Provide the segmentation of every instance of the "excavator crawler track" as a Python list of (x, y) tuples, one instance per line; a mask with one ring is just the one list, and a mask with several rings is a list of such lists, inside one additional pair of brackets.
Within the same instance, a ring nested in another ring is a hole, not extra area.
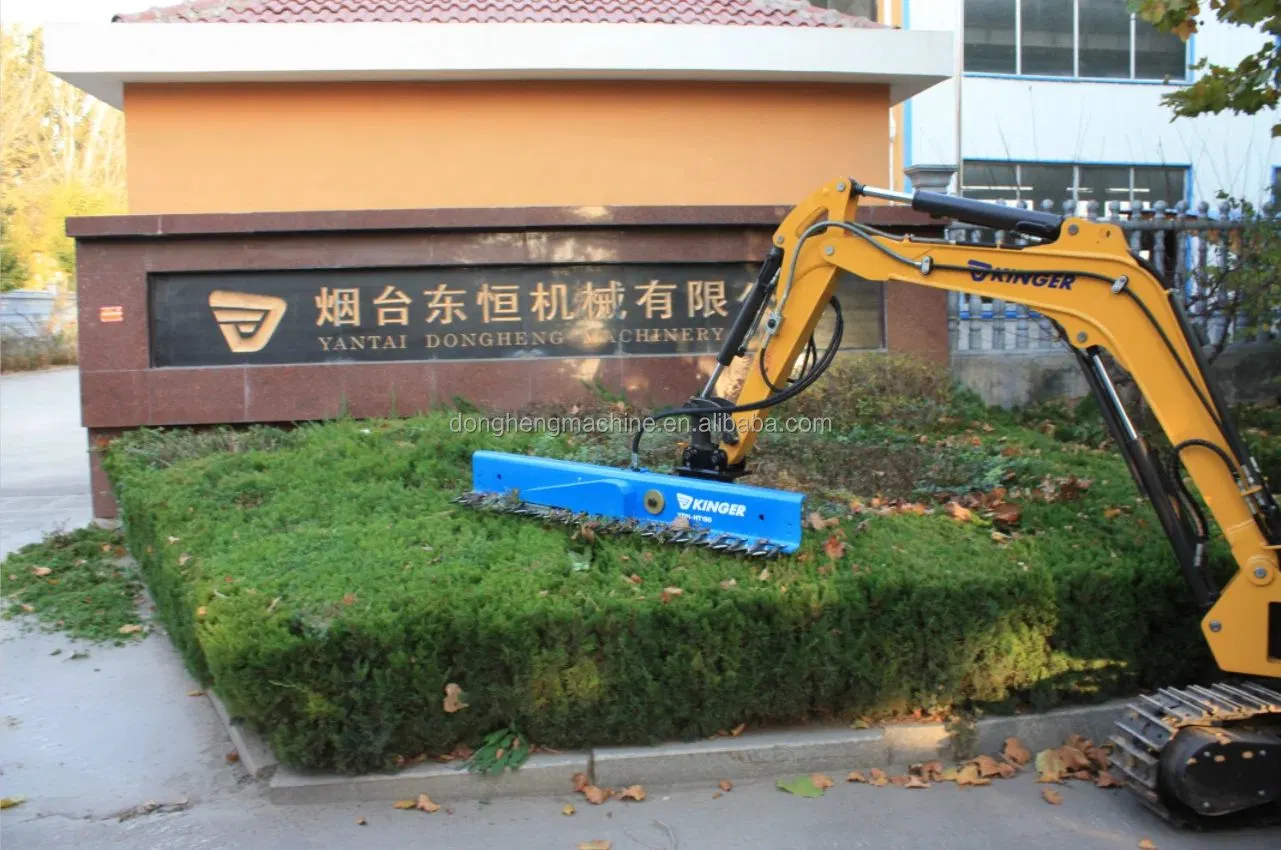
[(752, 558), (771, 559), (784, 553), (783, 547), (767, 540), (753, 540), (737, 535), (717, 533), (709, 530), (654, 521), (644, 521), (599, 516), (525, 502), (507, 495), (472, 491), (458, 496), (453, 502), (478, 510), (535, 518), (550, 524), (587, 527), (595, 534), (636, 534), (664, 544), (703, 547), (728, 554), (741, 554)]
[[(1196, 829), (1249, 825), (1254, 826), (1281, 824), (1281, 800), (1275, 791), (1281, 780), (1281, 684), (1241, 681), (1182, 688), (1163, 688), (1127, 704), (1111, 738), (1114, 749), (1111, 763), (1118, 778), (1145, 806), (1173, 825)], [(1180, 786), (1191, 788), (1189, 775), (1200, 759), (1212, 764), (1244, 756), (1254, 774), (1265, 778), (1238, 788), (1219, 787), (1210, 795), (1185, 794), (1199, 799), (1199, 805), (1180, 799)], [(1255, 804), (1253, 794), (1265, 797)]]

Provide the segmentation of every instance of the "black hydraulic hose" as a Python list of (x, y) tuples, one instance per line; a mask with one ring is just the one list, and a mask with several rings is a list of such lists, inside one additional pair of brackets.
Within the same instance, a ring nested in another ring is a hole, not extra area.
[[(645, 417), (633, 438), (631, 448), (634, 460), (639, 454), (641, 441), (647, 429), (661, 419), (712, 412), (726, 415), (759, 410), (774, 406), (795, 397), (808, 388), (823, 374), (835, 359), (843, 336), (844, 322), (838, 299), (834, 295), (828, 302), (835, 312), (835, 326), (832, 338), (828, 346), (810, 374), (804, 376), (793, 385), (775, 393), (760, 401), (748, 404), (723, 407), (709, 400), (691, 400), (703, 404), (696, 406), (683, 406), (662, 411)], [(765, 351), (763, 346), (757, 357), (763, 362)]]

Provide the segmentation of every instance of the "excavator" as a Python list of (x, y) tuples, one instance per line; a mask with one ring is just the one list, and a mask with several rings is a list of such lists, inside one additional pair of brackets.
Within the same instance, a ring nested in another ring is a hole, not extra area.
[[(689, 419), (689, 439), (672, 474), (643, 469), (638, 457), (644, 426), (633, 435), (630, 469), (488, 451), (474, 452), (472, 490), (459, 498), (467, 506), (574, 524), (592, 521), (599, 532), (637, 533), (661, 542), (703, 545), (728, 555), (756, 558), (784, 557), (800, 546), (804, 495), (739, 483), (764, 415), (812, 385), (834, 360), (844, 326), (834, 291), (842, 270), (866, 279), (907, 283), (1022, 303), (1050, 321), (1075, 356), (1101, 409), (1103, 418), (1141, 492), (1151, 502), (1202, 617), (1200, 627), (1223, 681), (1141, 694), (1121, 710), (1111, 737), (1113, 765), (1124, 784), (1157, 814), (1181, 826), (1281, 821), (1281, 511), (1256, 461), (1251, 457), (1208, 370), (1201, 344), (1174, 291), (1154, 266), (1131, 249), (1115, 224), (924, 191), (903, 194), (839, 177), (792, 209), (773, 235), (773, 244), (730, 327), (705, 386), (685, 403), (647, 416), (646, 426), (671, 416)], [(1019, 244), (987, 244), (893, 235), (857, 222), (857, 207), (863, 198), (903, 204), (937, 217), (1017, 235)], [(1107, 356), (1128, 372), (1170, 445), (1160, 451), (1134, 427), (1108, 370)], [(1212, 518), (1235, 560), (1236, 572), (1220, 587), (1207, 567)], [(721, 375), (741, 358), (748, 364), (733, 401), (715, 395)], [(820, 355), (813, 334), (825, 309), (836, 311), (831, 341)]]

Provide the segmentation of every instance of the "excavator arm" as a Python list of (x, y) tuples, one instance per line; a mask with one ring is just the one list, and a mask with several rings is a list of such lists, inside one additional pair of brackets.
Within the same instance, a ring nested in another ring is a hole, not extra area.
[[(1281, 578), (1278, 574), (1281, 524), (1277, 503), (1234, 426), (1175, 294), (1150, 264), (1130, 252), (1120, 229), (1112, 225), (926, 192), (902, 194), (838, 179), (819, 189), (786, 217), (727, 334), (704, 389), (680, 406), (649, 415), (647, 423), (678, 416), (690, 420), (689, 440), (674, 475), (641, 468), (639, 446), (646, 428), (635, 431), (630, 469), (482, 450), (473, 454), (473, 489), (458, 500), (473, 507), (572, 525), (591, 523), (596, 533), (638, 533), (665, 543), (702, 546), (748, 557), (774, 557), (799, 547), (803, 495), (737, 483), (767, 412), (809, 388), (833, 362), (844, 325), (834, 293), (840, 273), (974, 294), (1026, 305), (1054, 323), (1083, 369), (1113, 436), (1141, 490), (1151, 501), (1202, 615), (1202, 630), (1219, 668), (1242, 678), (1211, 685), (1160, 689), (1128, 703), (1111, 736), (1113, 769), (1146, 804), (1166, 818), (1183, 823), (1243, 816), (1250, 822), (1281, 821)], [(893, 236), (857, 222), (857, 206), (863, 197), (907, 203), (924, 212), (1029, 237), (1027, 246), (995, 246)], [(1161, 456), (1133, 426), (1105, 368), (1105, 353), (1131, 375), (1171, 445)], [(1212, 519), (1229, 546), (1238, 570), (1222, 588), (1206, 567)], [(813, 338), (821, 315), (829, 306), (836, 309), (833, 338), (821, 356)], [(746, 365), (733, 401), (716, 395), (726, 369)]]
[[(734, 324), (702, 397), (709, 415), (696, 416), (682, 474), (728, 480), (742, 473), (764, 416), (787, 392), (787, 382), (805, 353), (842, 270), (869, 280), (893, 281), (992, 297), (1026, 305), (1055, 322), (1084, 370), (1113, 435), (1143, 493), (1152, 501), (1188, 584), (1204, 612), (1201, 627), (1218, 665), (1227, 672), (1281, 678), (1281, 578), (1278, 574), (1281, 522), (1276, 502), (1231, 421), (1174, 292), (1148, 263), (1129, 251), (1122, 231), (1114, 225), (923, 192), (912, 195), (876, 190), (842, 178), (823, 186), (789, 214), (774, 235), (774, 248)], [(988, 246), (890, 235), (856, 223), (859, 200), (868, 196), (911, 203), (918, 210), (1041, 239), (1027, 247)], [(1114, 389), (1101, 356), (1106, 351), (1131, 375), (1173, 448), (1163, 462), (1136, 431)], [(1182, 481), (1185, 469), (1230, 547), (1239, 569), (1226, 586), (1219, 590), (1205, 567), (1209, 523)], [(722, 370), (740, 355), (751, 358), (741, 388), (732, 404), (711, 395)], [(750, 335), (760, 341), (749, 355), (744, 347)]]

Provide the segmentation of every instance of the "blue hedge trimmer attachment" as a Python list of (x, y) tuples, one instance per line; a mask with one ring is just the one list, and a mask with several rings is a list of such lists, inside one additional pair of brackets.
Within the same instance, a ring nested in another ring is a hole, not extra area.
[[(801, 545), (804, 494), (732, 483), (746, 471), (741, 460), (731, 465), (721, 444), (735, 447), (741, 439), (732, 414), (763, 410), (792, 398), (813, 384), (834, 360), (844, 330), (837, 299), (828, 299), (836, 314), (832, 339), (820, 358), (812, 334), (818, 311), (804, 329), (809, 335), (798, 375), (777, 388), (766, 375), (765, 349), (780, 324), (789, 286), (785, 286), (776, 306), (766, 309), (770, 296), (778, 290), (783, 251), (777, 247), (769, 253), (717, 355), (717, 365), (702, 391), (682, 406), (649, 415), (632, 439), (632, 468), (620, 468), (482, 450), (473, 454), (473, 490), (457, 499), (467, 506), (591, 528), (593, 532), (632, 532), (666, 543), (703, 546), (719, 551), (763, 558), (792, 553)], [(642, 437), (653, 422), (670, 417), (687, 417), (690, 421), (689, 440), (674, 475), (640, 468), (639, 450)], [(753, 354), (770, 394), (753, 403), (737, 404), (713, 395), (718, 379), (735, 358), (747, 356), (746, 341), (755, 334), (761, 325), (765, 336)], [(801, 240), (824, 228), (817, 224), (804, 233)]]

